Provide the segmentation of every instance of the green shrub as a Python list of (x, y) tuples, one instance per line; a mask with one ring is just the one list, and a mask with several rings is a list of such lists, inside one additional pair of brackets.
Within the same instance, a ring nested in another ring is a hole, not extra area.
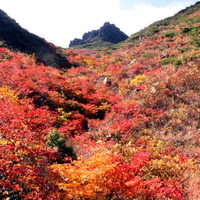
[(153, 55), (149, 53), (147, 53), (143, 55), (143, 57), (148, 58), (149, 58)]
[(163, 59), (160, 63), (162, 65), (172, 64), (176, 66), (178, 66), (182, 64), (181, 60), (179, 60), (172, 58), (167, 58)]
[(178, 66), (182, 65), (182, 64), (181, 60), (174, 60), (173, 64), (176, 66)]
[(154, 27), (149, 27), (151, 28), (147, 29), (147, 36), (151, 36), (154, 35), (154, 34), (159, 32), (160, 31), (158, 27), (156, 26), (152, 26)]
[(200, 46), (200, 39), (198, 38), (193, 38), (191, 41), (191, 42), (194, 46), (199, 48)]
[(160, 63), (162, 65), (172, 64), (174, 60), (173, 58), (165, 58), (167, 59), (163, 59)]
[(158, 39), (158, 36), (152, 36), (151, 39), (156, 40)]
[(66, 141), (63, 136), (60, 135), (57, 130), (53, 129), (55, 130), (51, 130), (49, 133), (47, 144), (48, 146), (56, 148), (59, 153), (61, 153), (61, 157), (59, 158), (58, 162), (62, 162), (62, 159), (67, 156), (69, 156), (73, 158), (71, 159), (76, 159), (76, 154), (75, 154), (72, 146), (68, 146), (66, 145)]
[(175, 36), (176, 34), (174, 31), (170, 31), (165, 33), (161, 36), (164, 37), (170, 37), (171, 38)]
[(193, 28), (191, 27), (187, 27), (185, 28), (180, 32), (182, 33), (186, 33), (190, 32)]
[(166, 20), (162, 20), (158, 22), (157, 21), (157, 26), (168, 26), (170, 23), (170, 19), (164, 19)]

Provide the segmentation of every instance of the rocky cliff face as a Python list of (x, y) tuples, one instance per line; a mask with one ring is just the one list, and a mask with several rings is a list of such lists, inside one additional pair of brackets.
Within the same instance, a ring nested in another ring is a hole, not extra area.
[(34, 34), (33, 34), (28, 31), (24, 29), (18, 24), (17, 24), (15, 20), (10, 18), (5, 12), (0, 9), (0, 41), (1, 41), (9, 48), (29, 54), (33, 54), (35, 55), (38, 62), (42, 62), (46, 65), (50, 65), (54, 67), (60, 67), (69, 68), (71, 65), (66, 59), (56, 52), (55, 48), (52, 47), (54, 46), (48, 43), (43, 39)]
[(70, 47), (78, 45), (81, 45), (94, 42), (95, 41), (103, 41), (113, 43), (115, 44), (127, 39), (129, 37), (118, 28), (113, 24), (111, 24), (108, 22), (106, 22), (100, 29), (91, 31), (84, 34), (81, 40), (76, 38), (70, 42), (69, 48)]

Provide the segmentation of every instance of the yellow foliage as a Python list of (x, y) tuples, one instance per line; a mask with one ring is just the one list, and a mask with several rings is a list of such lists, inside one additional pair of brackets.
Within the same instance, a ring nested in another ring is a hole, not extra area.
[(83, 61), (84, 62), (86, 66), (93, 66), (94, 65), (94, 61), (90, 58), (84, 58)]
[(5, 85), (1, 87), (0, 88), (0, 100), (1, 98), (5, 98), (5, 97), (9, 100), (7, 101), (13, 102), (17, 102), (18, 100), (18, 98), (15, 91), (10, 88), (10, 87)]
[(146, 170), (145, 169), (147, 177), (150, 178), (160, 177), (168, 179), (173, 178), (179, 178), (183, 177), (183, 174), (190, 171), (194, 171), (196, 168), (194, 163), (191, 158), (183, 162), (180, 161), (180, 157), (178, 156), (172, 156), (164, 155), (160, 155), (160, 157), (156, 158), (152, 158)]
[(0, 145), (8, 145), (6, 144), (11, 143), (6, 139), (0, 138)]
[(135, 78), (130, 81), (130, 84), (140, 83), (144, 81), (147, 77), (145, 74), (141, 74), (143, 75), (139, 75), (135, 77)]
[(59, 108), (56, 110), (60, 113), (60, 117), (59, 115), (58, 120), (62, 121), (66, 121), (72, 114), (71, 112), (66, 112), (62, 109), (64, 108)]
[(108, 111), (110, 109), (110, 105), (106, 102), (102, 102), (100, 106), (98, 106), (98, 110), (101, 111)]
[(65, 191), (65, 199), (96, 199), (98, 196), (98, 199), (104, 199), (109, 192), (107, 188), (105, 188), (104, 183), (103, 176), (106, 172), (108, 170), (112, 168), (118, 164), (112, 157), (103, 153), (99, 153), (87, 159), (80, 158), (80, 160), (74, 161), (70, 164), (54, 164), (49, 167), (49, 175), (50, 179), (54, 184), (58, 186), (59, 189)]

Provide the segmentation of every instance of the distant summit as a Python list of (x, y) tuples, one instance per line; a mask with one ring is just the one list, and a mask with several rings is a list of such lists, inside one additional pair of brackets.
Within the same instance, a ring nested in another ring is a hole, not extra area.
[(69, 68), (71, 65), (63, 56), (57, 53), (55, 47), (51, 44), (47, 42), (43, 39), (36, 35), (31, 33), (28, 31), (24, 29), (13, 19), (8, 16), (4, 11), (0, 9), (0, 42), (4, 44), (6, 47), (29, 54), (34, 54), (38, 62), (42, 62), (46, 65), (50, 65), (54, 67), (58, 67)]
[(96, 41), (102, 41), (111, 43), (116, 44), (125, 40), (129, 37), (128, 36), (113, 24), (111, 24), (108, 22), (106, 22), (100, 29), (91, 31), (86, 33), (82, 36), (82, 39), (79, 39), (75, 38), (74, 40), (70, 41), (69, 47), (77, 46), (78, 45), (82, 45), (95, 42)]

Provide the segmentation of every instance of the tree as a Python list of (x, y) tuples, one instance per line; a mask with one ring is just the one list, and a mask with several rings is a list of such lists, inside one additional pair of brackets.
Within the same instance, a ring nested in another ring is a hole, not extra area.
[(58, 162), (64, 162), (62, 161), (66, 156), (70, 156), (72, 159), (76, 159), (76, 155), (74, 151), (72, 146), (67, 146), (66, 143), (65, 139), (59, 134), (57, 130), (54, 129), (49, 132), (49, 137), (47, 143), (48, 146), (53, 147), (57, 149), (57, 151), (61, 153), (61, 157), (60, 157)]

